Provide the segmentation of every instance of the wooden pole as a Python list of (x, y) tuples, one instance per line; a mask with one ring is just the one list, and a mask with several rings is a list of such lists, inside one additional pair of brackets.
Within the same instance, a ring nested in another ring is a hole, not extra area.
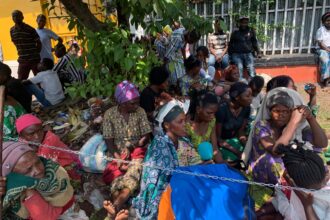
[[(5, 93), (5, 87), (6, 86), (2, 85), (0, 87), (0, 163), (2, 167), (2, 155), (3, 137), (3, 129), (4, 111)], [(0, 220), (2, 220), (2, 198), (0, 198)], [(0, 169), (0, 176), (2, 176), (2, 169)]]

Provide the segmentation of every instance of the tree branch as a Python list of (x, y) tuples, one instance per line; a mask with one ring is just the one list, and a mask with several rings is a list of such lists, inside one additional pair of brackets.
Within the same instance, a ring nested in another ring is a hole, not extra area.
[(77, 18), (80, 23), (88, 29), (95, 32), (100, 31), (108, 27), (106, 24), (98, 20), (92, 13), (88, 7), (88, 5), (81, 0), (73, 0), (75, 1), (69, 0), (59, 0), (65, 7), (68, 12), (69, 12)]

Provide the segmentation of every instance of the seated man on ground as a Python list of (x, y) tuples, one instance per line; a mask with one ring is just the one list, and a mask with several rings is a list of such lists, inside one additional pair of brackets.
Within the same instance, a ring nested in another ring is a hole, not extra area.
[(72, 44), (67, 53), (65, 46), (64, 45), (59, 43), (55, 47), (55, 54), (58, 59), (59, 57), (59, 59), (58, 63), (54, 66), (53, 70), (57, 73), (63, 87), (63, 89), (66, 85), (64, 84), (72, 84), (76, 82), (77, 83), (81, 84), (84, 82), (85, 78), (84, 72), (80, 70), (79, 69), (76, 65), (74, 61), (76, 57), (76, 53), (78, 53), (79, 47), (77, 44)]
[[(40, 71), (37, 75), (32, 78), (28, 80), (23, 81), (28, 91), (31, 95), (35, 95), (38, 101), (45, 107), (49, 107), (58, 104), (64, 100), (65, 96), (59, 79), (57, 74), (53, 70), (54, 64), (52, 60), (48, 58), (44, 58), (38, 67)], [(40, 89), (37, 84), (40, 84)]]
[(50, 131), (44, 131), (41, 120), (31, 114), (26, 114), (19, 117), (16, 121), (16, 129), (20, 139), (24, 141), (31, 142), (31, 147), (37, 152), (38, 156), (41, 156), (45, 158), (50, 159), (59, 164), (66, 169), (72, 179), (79, 180), (80, 176), (77, 172), (77, 167), (79, 164), (79, 160), (77, 156), (64, 151), (53, 149), (46, 146), (52, 146), (61, 149), (65, 150), (69, 150), (66, 144), (63, 143), (57, 135)]
[(5, 64), (0, 62), (0, 85), (4, 85), (6, 86), (7, 94), (12, 97), (16, 100), (22, 105), (26, 112), (31, 112), (31, 107), (32, 97), (27, 91), (22, 83), (22, 81), (15, 78), (11, 76), (12, 71), (11, 70), (9, 66)]

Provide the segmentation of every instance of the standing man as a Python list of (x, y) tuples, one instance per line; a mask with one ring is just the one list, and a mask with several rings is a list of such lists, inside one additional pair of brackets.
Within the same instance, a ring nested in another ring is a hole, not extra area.
[(40, 38), (40, 40), (42, 44), (42, 46), (40, 54), (41, 60), (44, 58), (48, 58), (54, 61), (54, 59), (52, 53), (51, 39), (57, 40), (60, 43), (64, 42), (63, 41), (61, 37), (60, 37), (55, 33), (52, 30), (45, 28), (46, 22), (46, 16), (42, 14), (41, 14), (37, 16), (37, 21), (38, 27), (36, 30)]
[(239, 70), (240, 78), (242, 81), (243, 77), (243, 68), (246, 67), (250, 77), (255, 77), (254, 56), (256, 55), (261, 58), (260, 50), (259, 49), (255, 31), (249, 27), (249, 18), (245, 16), (241, 16), (239, 20), (239, 28), (232, 33), (229, 44), (229, 52), (231, 59), (237, 66)]
[(40, 53), (42, 45), (38, 34), (35, 29), (23, 22), (24, 17), (22, 12), (18, 10), (12, 11), (12, 18), (15, 24), (10, 30), (10, 33), (12, 41), (15, 45), (17, 49), (18, 53), (18, 64), (19, 62), (18, 71), (18, 79), (27, 79), (29, 75), (31, 69), (36, 76), (38, 72), (37, 66), (40, 61)]

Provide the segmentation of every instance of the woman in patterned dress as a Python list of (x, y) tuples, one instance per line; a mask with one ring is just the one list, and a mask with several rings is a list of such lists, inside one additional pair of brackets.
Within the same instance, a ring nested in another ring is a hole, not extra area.
[[(299, 94), (293, 90), (285, 88), (277, 88), (268, 93), (266, 98), (256, 120), (256, 123), (252, 132), (252, 154), (250, 159), (250, 163), (253, 177), (254, 180), (259, 182), (277, 184), (279, 179), (283, 173), (284, 169), (284, 165), (280, 154), (277, 153), (277, 147), (282, 144), (286, 146), (290, 143), (295, 142), (304, 143), (304, 147), (313, 149), (314, 150), (309, 142), (318, 148), (322, 148), (327, 147), (327, 139), (325, 134), (313, 115), (311, 113), (307, 106), (303, 106), (302, 100)], [(309, 132), (312, 135), (305, 135)], [(248, 143), (247, 148), (250, 143)]]
[(157, 219), (159, 202), (162, 194), (170, 180), (171, 173), (168, 171), (155, 168), (155, 166), (164, 168), (173, 169), (179, 165), (179, 159), (176, 151), (179, 146), (179, 140), (186, 135), (185, 124), (186, 117), (182, 108), (175, 104), (175, 102), (170, 102), (163, 106), (155, 120), (164, 128), (164, 135), (157, 135), (149, 146), (143, 163), (150, 165), (143, 167), (143, 172), (142, 172), (140, 193), (133, 201), (133, 207), (135, 208), (138, 219)]
[(132, 164), (118, 163), (113, 164), (109, 163), (103, 174), (104, 181), (111, 186), (111, 195), (114, 208), (112, 214), (114, 215), (121, 210), (130, 197), (134, 195), (138, 189), (142, 170), (142, 167), (138, 164), (142, 162), (150, 139), (151, 128), (145, 112), (140, 106), (139, 93), (136, 87), (131, 83), (127, 81), (124, 81), (117, 85), (115, 93), (115, 97), (118, 104), (105, 112), (103, 124), (103, 134), (108, 150), (108, 154), (114, 158), (132, 161)]

